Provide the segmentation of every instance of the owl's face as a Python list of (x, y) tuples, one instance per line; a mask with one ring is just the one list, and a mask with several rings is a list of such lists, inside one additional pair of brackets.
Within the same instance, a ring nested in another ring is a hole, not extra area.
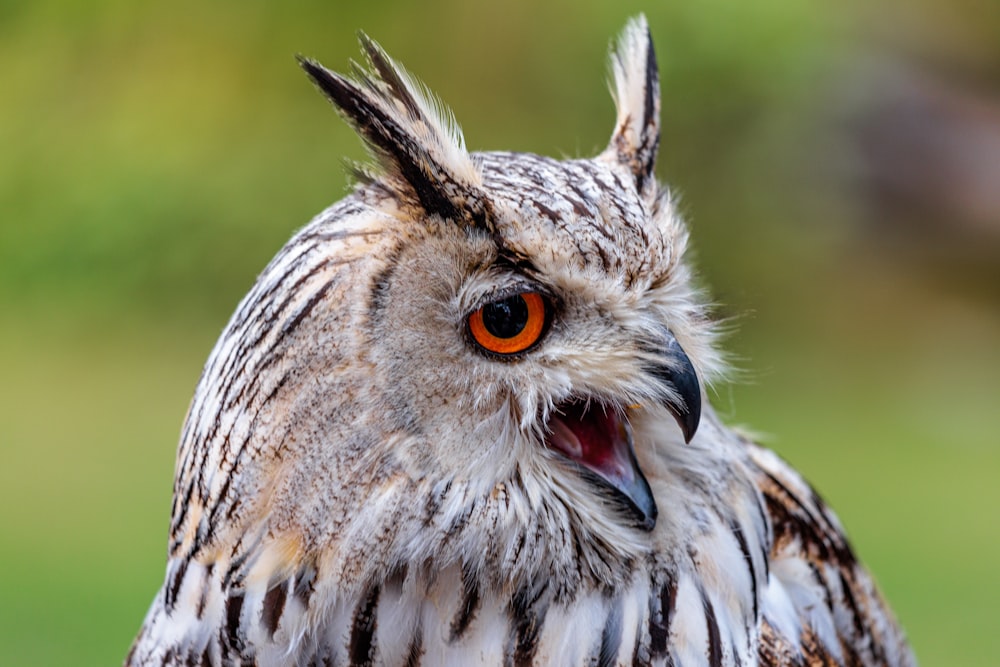
[(675, 440), (689, 439), (697, 428), (700, 400), (698, 373), (685, 348), (699, 348), (700, 314), (690, 304), (689, 277), (681, 261), (686, 235), (666, 196), (652, 191), (641, 195), (630, 172), (618, 163), (602, 159), (561, 162), (525, 154), (490, 153), (473, 156), (481, 178), (481, 196), (489, 202), (492, 226), (489, 230), (424, 214), (403, 221), (392, 272), (379, 275), (378, 302), (371, 320), (373, 349), (390, 352), (373, 357), (379, 377), (406, 418), (421, 432), (393, 452), (411, 475), (475, 480), (483, 493), (515, 474), (543, 475), (547, 483), (577, 484), (580, 479), (631, 525), (651, 529), (658, 512), (633, 449), (632, 421), (636, 412), (666, 408)]

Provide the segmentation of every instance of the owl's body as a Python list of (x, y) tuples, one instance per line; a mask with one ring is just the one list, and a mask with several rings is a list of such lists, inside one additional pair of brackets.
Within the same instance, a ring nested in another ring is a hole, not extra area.
[(687, 234), (667, 192), (653, 178), (658, 132), (659, 95), (655, 61), (644, 21), (628, 27), (614, 60), (618, 120), (609, 149), (595, 159), (560, 161), (523, 153), (466, 153), (460, 137), (406, 74), (370, 42), (364, 41), (374, 73), (349, 80), (306, 60), (306, 71), (370, 143), (383, 168), (301, 230), (266, 268), (231, 320), (205, 367), (180, 440), (166, 580), (125, 663), (132, 665), (912, 665), (904, 637), (848, 545), (837, 521), (808, 486), (783, 462), (722, 425), (709, 405), (702, 408), (704, 380), (721, 371), (712, 330), (684, 259)]

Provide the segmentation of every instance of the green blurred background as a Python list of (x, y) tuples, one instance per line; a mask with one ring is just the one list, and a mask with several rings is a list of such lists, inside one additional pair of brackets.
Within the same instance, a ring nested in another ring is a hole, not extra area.
[(236, 303), (263, 266), (295, 229), (347, 189), (342, 160), (364, 156), (359, 142), (297, 70), (292, 55), (302, 52), (342, 71), (358, 52), (354, 31), (364, 28), (453, 106), (472, 149), (515, 149), (562, 156), (590, 155), (604, 146), (614, 113), (605, 84), (607, 45), (631, 14), (647, 13), (662, 64), (664, 130), (659, 175), (677, 188), (692, 228), (699, 267), (733, 333), (726, 342), (738, 370), (734, 383), (716, 388), (716, 403), (730, 422), (750, 425), (812, 480), (837, 510), (927, 665), (996, 665), (998, 652), (1000, 524), (1000, 5), (990, 0), (934, 0), (827, 3), (791, 0), (478, 2), (372, 3), (366, 8), (340, 3), (71, 1), (0, 2), (0, 643), (2, 665), (104, 665), (120, 663), (163, 574), (175, 441), (201, 366)]

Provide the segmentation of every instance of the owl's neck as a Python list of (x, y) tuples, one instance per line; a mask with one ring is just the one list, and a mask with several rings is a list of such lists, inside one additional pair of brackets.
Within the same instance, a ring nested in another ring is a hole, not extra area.
[[(328, 620), (316, 627), (319, 644), (336, 641), (337, 613), (350, 614), (353, 624), (367, 603), (392, 612), (394, 631), (420, 641), (429, 664), (472, 664), (471, 648), (500, 655), (513, 644), (540, 656), (544, 651), (583, 663), (588, 655), (615, 648), (619, 657), (640, 650), (667, 651), (695, 662), (704, 658), (705, 641), (730, 655), (751, 655), (757, 640), (757, 601), (766, 579), (767, 528), (756, 491), (742, 465), (742, 449), (711, 414), (705, 426), (708, 441), (646, 450), (643, 457), (661, 511), (657, 525), (650, 533), (603, 525), (618, 515), (602, 507), (573, 507), (560, 504), (568, 492), (532, 494), (531, 478), (515, 477), (480, 495), (458, 480), (425, 489), (420, 503), (413, 503), (413, 487), (402, 497), (410, 497), (410, 519), (393, 527), (391, 545), (405, 545), (406, 551), (396, 549), (381, 577), (375, 572), (345, 588), (331, 585), (325, 596), (339, 600)], [(637, 424), (637, 442), (657, 434), (664, 424)], [(385, 638), (385, 651), (394, 645), (376, 628), (372, 642)], [(429, 638), (443, 639), (432, 646)]]
[[(253, 644), (261, 661), (349, 654), (354, 649), (376, 652), (382, 664), (406, 664), (408, 651), (421, 650), (425, 664), (465, 664), (503, 662), (503, 656), (559, 655), (566, 664), (583, 664), (594, 655), (673, 655), (683, 663), (703, 661), (706, 647), (722, 656), (751, 656), (757, 640), (757, 601), (766, 579), (768, 528), (732, 436), (710, 416), (703, 427), (709, 440), (681, 447), (641, 448), (644, 440), (657, 435), (660, 424), (636, 424), (639, 455), (661, 511), (655, 529), (648, 533), (608, 531), (599, 516), (586, 526), (585, 517), (596, 508), (539, 503), (534, 497), (559, 498), (560, 494), (533, 495), (530, 478), (514, 478), (482, 494), (460, 481), (422, 484), (400, 475), (387, 477), (341, 526), (339, 539), (311, 557), (299, 545), (265, 538), (243, 577), (227, 590), (222, 580), (228, 568), (172, 559), (170, 568), (178, 570), (161, 593), (176, 600), (172, 605), (155, 603), (150, 614), (169, 614), (172, 622), (161, 626), (195, 647), (207, 637), (221, 654), (242, 642)], [(214, 621), (220, 632), (200, 636), (206, 620)], [(151, 640), (160, 624), (150, 617)], [(184, 618), (190, 619), (190, 637), (182, 629)]]
[(415, 480), (397, 470), (367, 488), (374, 490), (342, 517), (336, 536), (319, 550), (315, 566), (344, 590), (359, 590), (400, 569), (426, 569), (430, 574), (455, 566), (483, 580), (483, 588), (507, 596), (546, 587), (559, 599), (581, 589), (616, 590), (649, 567), (650, 554), (657, 554), (660, 566), (679, 572), (698, 571), (702, 580), (732, 586), (724, 574), (702, 570), (720, 561), (719, 553), (732, 552), (740, 561), (751, 556), (763, 565), (768, 536), (759, 494), (743, 464), (744, 450), (709, 408), (698, 436), (688, 445), (678, 438), (671, 418), (654, 415), (635, 424), (637, 454), (659, 508), (659, 520), (649, 533), (629, 524), (613, 501), (569, 470), (564, 477), (518, 466), (508, 478), (484, 489), (460, 478)]

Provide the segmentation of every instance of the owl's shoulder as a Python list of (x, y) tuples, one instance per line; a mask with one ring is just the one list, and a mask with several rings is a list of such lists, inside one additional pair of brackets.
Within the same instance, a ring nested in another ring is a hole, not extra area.
[(839, 520), (812, 486), (786, 462), (771, 451), (743, 439), (751, 474), (761, 494), (771, 534), (767, 582), (761, 594), (759, 657), (762, 665), (803, 664), (870, 665), (914, 665), (915, 661), (898, 624), (880, 595), (870, 574), (859, 562)]

